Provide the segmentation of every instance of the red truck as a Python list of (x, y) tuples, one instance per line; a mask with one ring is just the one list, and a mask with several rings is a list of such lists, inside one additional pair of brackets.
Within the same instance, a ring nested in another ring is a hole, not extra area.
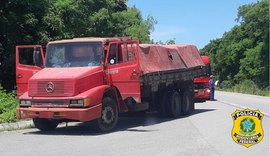
[(207, 68), (208, 72), (205, 76), (198, 77), (194, 79), (194, 92), (195, 100), (198, 101), (202, 101), (202, 102), (210, 99), (210, 94), (209, 83), (211, 72), (210, 62), (210, 58), (207, 56), (201, 56), (202, 59)]
[(187, 114), (194, 110), (194, 93), (193, 78), (206, 74), (206, 69), (196, 47), (192, 45), (182, 45), (164, 46), (149, 44), (139, 44), (139, 40), (133, 40), (129, 38), (77, 38), (66, 40), (52, 41), (47, 44), (45, 57), (42, 47), (38, 45), (16, 46), (16, 69), (17, 91), (19, 99), (19, 106), (17, 109), (17, 119), (32, 118), (35, 126), (42, 131), (54, 130), (60, 122), (78, 121), (83, 122), (92, 121), (95, 127), (101, 131), (110, 131), (114, 129), (117, 123), (119, 113), (150, 110), (153, 111), (158, 111), (161, 115), (176, 118), (183, 114)]

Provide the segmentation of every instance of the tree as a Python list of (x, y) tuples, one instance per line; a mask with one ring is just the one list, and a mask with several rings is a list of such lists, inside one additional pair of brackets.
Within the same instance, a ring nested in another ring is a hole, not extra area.
[(269, 85), (269, 5), (268, 1), (264, 0), (255, 4), (246, 5), (239, 7), (238, 19), (243, 27), (244, 30), (247, 34), (250, 41), (251, 46), (247, 48), (244, 52), (245, 57), (240, 60), (240, 70), (236, 77), (239, 80), (247, 78), (253, 81), (261, 87), (265, 87)]
[(167, 45), (176, 44), (176, 39), (174, 38), (172, 39), (170, 39), (164, 42), (161, 41), (161, 40), (155, 43), (158, 44), (163, 45)]
[(19, 0), (5, 0), (0, 2), (0, 41), (1, 49), (0, 56), (1, 64), (0, 69), (1, 67), (1, 72), (0, 79), (4, 88), (10, 90), (14, 88), (15, 74), (15, 66), (14, 59), (15, 61), (14, 55), (15, 45), (20, 44), (37, 44), (39, 40), (39, 33), (41, 28), (42, 22), (42, 18), (46, 13), (49, 3), (41, 0), (36, 0), (34, 3), (30, 0), (21, 1)]
[(10, 91), (10, 90), (14, 89), (15, 81), (15, 60), (14, 56), (15, 52), (15, 46), (19, 44), (40, 44), (45, 45), (49, 40), (65, 39), (77, 37), (84, 37), (88, 36), (95, 37), (100, 37), (131, 36), (135, 39), (139, 39), (144, 43), (150, 42), (150, 34), (153, 29), (156, 22), (153, 17), (149, 16), (146, 20), (143, 19), (139, 10), (134, 7), (129, 9), (126, 4), (127, 0), (56, 0), (45, 1), (43, 0), (2, 0), (0, 3), (0, 61), (0, 79), (4, 88)]
[(224, 33), (223, 37), (219, 39), (213, 40), (201, 50), (204, 54), (209, 54), (211, 58), (211, 63), (214, 70), (214, 73), (220, 81), (228, 80), (236, 84), (241, 82), (245, 80), (250, 80), (254, 82), (258, 85), (263, 88), (269, 86), (269, 6), (268, 1), (262, 0), (255, 3), (244, 5), (239, 7), (237, 20), (240, 24), (235, 26), (228, 32)]

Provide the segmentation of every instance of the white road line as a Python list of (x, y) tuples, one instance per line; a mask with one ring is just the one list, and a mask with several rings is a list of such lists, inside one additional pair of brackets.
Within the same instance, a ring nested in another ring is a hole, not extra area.
[[(246, 107), (233, 103), (226, 101), (220, 100), (216, 100), (222, 103), (231, 105), (235, 107), (243, 109), (247, 109), (249, 107)], [(264, 115), (269, 117), (269, 114), (260, 110)], [(254, 108), (250, 108), (248, 109), (252, 109)], [(255, 108), (255, 110), (256, 110), (256, 109)]]
[(266, 99), (270, 100), (270, 97), (264, 96), (254, 95), (241, 93), (233, 92), (219, 91), (217, 91), (217, 92), (225, 94), (230, 94), (242, 96), (246, 96), (252, 98), (263, 99), (261, 98)]

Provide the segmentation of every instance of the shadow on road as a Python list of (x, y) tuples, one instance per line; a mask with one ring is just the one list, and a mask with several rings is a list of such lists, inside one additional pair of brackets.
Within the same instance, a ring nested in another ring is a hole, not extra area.
[(40, 131), (39, 130), (25, 133), (23, 134), (28, 135), (30, 134), (33, 135), (79, 135), (77, 136), (84, 135), (104, 135), (112, 133), (121, 131), (140, 132), (147, 133), (145, 132), (159, 131), (157, 130), (152, 130), (142, 129), (142, 127), (168, 122), (174, 120), (180, 120), (186, 118), (191, 115), (194, 115), (207, 112), (209, 111), (213, 111), (216, 109), (195, 109), (197, 110), (193, 111), (190, 115), (184, 116), (178, 119), (169, 118), (161, 117), (156, 113), (136, 113), (120, 116), (119, 119), (118, 124), (116, 128), (113, 132), (107, 133), (103, 133), (97, 132), (92, 128), (92, 124), (90, 123), (68, 123), (68, 125), (66, 128), (65, 124), (62, 124), (57, 128), (53, 131), (44, 132)]

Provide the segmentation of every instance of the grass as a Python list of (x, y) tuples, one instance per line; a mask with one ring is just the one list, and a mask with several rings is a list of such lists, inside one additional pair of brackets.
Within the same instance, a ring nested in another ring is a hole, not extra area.
[(265, 96), (270, 96), (269, 87), (265, 88), (262, 89), (258, 87), (255, 83), (249, 80), (246, 80), (241, 83), (234, 85), (233, 85), (229, 82), (227, 82), (221, 83), (219, 87), (217, 87), (218, 90), (232, 92), (236, 92), (240, 93), (256, 95)]
[(17, 120), (16, 117), (16, 108), (18, 105), (18, 101), (15, 95), (15, 93), (7, 93), (4, 89), (0, 87), (0, 123), (13, 122), (15, 122)]

